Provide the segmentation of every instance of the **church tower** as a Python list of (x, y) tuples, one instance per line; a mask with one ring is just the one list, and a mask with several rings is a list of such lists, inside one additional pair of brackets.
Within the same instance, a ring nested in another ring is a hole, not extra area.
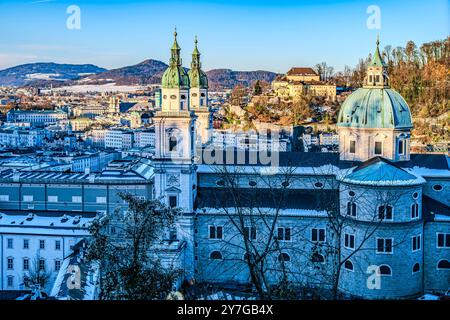
[(177, 42), (177, 34), (175, 30), (169, 66), (162, 76), (162, 103), (161, 110), (156, 112), (154, 119), (155, 127), (154, 187), (155, 197), (170, 206), (182, 209), (183, 215), (177, 220), (177, 238), (186, 242), (186, 254), (183, 269), (189, 274), (193, 275), (193, 265), (194, 205), (197, 181), (195, 158), (195, 114), (189, 109), (189, 78), (181, 63), (180, 48)]
[(191, 70), (188, 72), (190, 84), (190, 107), (195, 113), (197, 117), (197, 138), (199, 143), (204, 144), (209, 141), (209, 131), (211, 127), (211, 116), (208, 104), (208, 81), (206, 73), (201, 69), (200, 54), (198, 47), (197, 37), (195, 37), (195, 46), (192, 55)]
[(337, 124), (340, 142), (340, 160), (364, 161), (377, 156), (383, 157), (392, 161), (408, 161), (410, 157), (410, 132), (413, 126), (410, 108), (401, 95), (390, 87), (387, 67), (382, 58), (379, 48), (379, 40), (377, 39), (375, 52), (368, 66), (363, 86), (351, 94), (342, 105), (339, 114)]

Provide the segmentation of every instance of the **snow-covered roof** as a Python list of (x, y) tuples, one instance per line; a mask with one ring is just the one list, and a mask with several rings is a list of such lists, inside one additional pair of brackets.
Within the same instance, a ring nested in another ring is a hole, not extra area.
[(350, 174), (341, 175), (338, 177), (342, 182), (360, 185), (377, 186), (402, 186), (419, 185), (425, 183), (425, 179), (412, 173), (407, 171), (404, 169), (385, 159), (380, 157), (377, 157), (364, 162), (359, 166), (353, 169)]
[[(276, 209), (272, 208), (246, 208), (244, 207), (237, 209), (235, 207), (219, 208), (214, 208), (204, 207), (196, 211), (199, 213), (215, 215), (219, 215), (248, 214), (265, 214), (269, 215), (274, 214)], [(327, 217), (327, 212), (323, 210), (301, 209), (294, 209), (291, 208), (287, 209), (279, 209), (277, 213), (281, 216), (309, 217)]]
[(90, 224), (95, 217), (95, 214), (91, 213), (76, 214), (72, 213), (65, 213), (57, 211), (53, 212), (32, 212), (28, 213), (4, 212), (0, 212), (0, 233), (9, 233), (13, 232), (17, 234), (33, 234), (58, 235), (70, 235), (75, 236), (88, 234), (88, 228)]

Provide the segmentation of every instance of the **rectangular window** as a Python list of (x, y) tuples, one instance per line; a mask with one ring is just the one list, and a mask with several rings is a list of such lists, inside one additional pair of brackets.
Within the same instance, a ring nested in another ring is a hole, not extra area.
[(352, 202), (348, 202), (347, 205), (347, 215), (349, 216), (356, 217), (357, 213), (357, 210), (356, 203)]
[(82, 203), (82, 197), (80, 196), (72, 196), (72, 202), (75, 203)]
[(48, 196), (48, 202), (54, 203), (58, 202), (58, 196)]
[(41, 249), (45, 249), (45, 240), (39, 240), (39, 248)]
[(55, 260), (55, 271), (59, 271), (61, 267), (61, 261), (59, 260)]
[(412, 239), (412, 252), (417, 251), (421, 249), (421, 235), (416, 235), (418, 236), (413, 236)]
[(39, 262), (39, 271), (45, 271), (46, 267), (45, 265), (45, 261), (44, 259), (40, 259)]
[(14, 277), (12, 276), (8, 276), (7, 279), (7, 287), (13, 287), (14, 283)]
[(437, 247), (440, 248), (450, 248), (450, 233), (437, 233)]
[(9, 270), (13, 270), (14, 268), (14, 259), (12, 258), (7, 258), (7, 269)]
[(55, 250), (60, 250), (61, 248), (61, 241), (59, 240), (55, 240)]
[(349, 249), (355, 249), (355, 235), (345, 233), (344, 236), (344, 246)]
[(29, 240), (28, 239), (24, 239), (23, 242), (23, 249), (29, 249)]
[(14, 239), (10, 238), (8, 239), (7, 240), (7, 248), (9, 249), (13, 249), (13, 240)]
[(26, 202), (33, 202), (34, 200), (34, 196), (32, 195), (24, 195), (23, 197), (23, 201)]
[(0, 201), (4, 201), (5, 202), (9, 201), (9, 195), (0, 195)]
[(399, 140), (398, 143), (398, 154), (403, 155), (404, 153), (404, 140)]
[(172, 195), (170, 196), (169, 197), (169, 206), (173, 208), (177, 207), (178, 204), (177, 197), (178, 196)]
[(277, 239), (281, 241), (290, 241), (291, 239), (291, 228), (279, 227), (277, 230)]
[(321, 228), (313, 228), (311, 234), (311, 241), (314, 242), (324, 242), (325, 240), (325, 229)]
[(105, 204), (106, 202), (106, 197), (96, 197), (96, 203)]
[(223, 227), (221, 226), (209, 226), (209, 238), (212, 239), (222, 239), (223, 235)]
[(356, 142), (355, 140), (351, 140), (350, 143), (349, 153), (350, 153), (354, 154), (356, 151)]
[(29, 269), (29, 260), (28, 258), (24, 258), (23, 261), (23, 269), (24, 271), (28, 271)]
[(393, 218), (393, 207), (389, 205), (383, 205), (378, 208), (378, 216), (379, 220), (392, 220)]
[(377, 247), (376, 252), (379, 253), (392, 253), (393, 251), (393, 239), (391, 238), (377, 238)]
[(416, 203), (411, 206), (411, 219), (415, 219), (419, 218), (419, 205)]
[(375, 83), (378, 83), (380, 80), (380, 76), (379, 75), (375, 75)]
[(376, 144), (375, 145), (374, 154), (377, 155), (381, 155), (383, 154), (382, 149), (382, 142), (378, 141), (374, 143)]
[(176, 229), (172, 229), (170, 230), (169, 231), (169, 239), (170, 241), (174, 241), (178, 239), (177, 235), (177, 231)]
[(250, 240), (256, 240), (256, 227), (244, 227), (244, 236), (246, 237)]

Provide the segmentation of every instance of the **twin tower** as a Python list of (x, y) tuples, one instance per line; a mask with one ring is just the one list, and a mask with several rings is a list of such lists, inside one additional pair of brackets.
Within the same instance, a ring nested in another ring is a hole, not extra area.
[(208, 132), (211, 126), (210, 111), (208, 105), (208, 79), (206, 73), (201, 69), (200, 54), (197, 45), (197, 38), (195, 38), (195, 47), (192, 56), (191, 69), (187, 72), (182, 65), (182, 60), (180, 56), (181, 49), (177, 41), (177, 33), (175, 30), (174, 35), (174, 41), (171, 50), (171, 56), (168, 67), (165, 71), (162, 77), (161, 90), (161, 111), (164, 112), (186, 114), (192, 112), (196, 115), (196, 132), (198, 141), (205, 143), (209, 140)]

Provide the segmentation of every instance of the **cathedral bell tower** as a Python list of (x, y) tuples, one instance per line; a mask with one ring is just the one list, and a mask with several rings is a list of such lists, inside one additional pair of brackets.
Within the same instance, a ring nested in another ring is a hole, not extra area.
[(195, 159), (195, 129), (196, 115), (190, 110), (189, 99), (189, 78), (185, 70), (182, 66), (180, 55), (180, 48), (177, 42), (177, 34), (175, 30), (169, 65), (162, 77), (161, 91), (162, 99), (161, 110), (156, 112), (154, 119), (155, 127), (155, 140), (154, 179), (155, 197), (170, 206), (182, 209), (183, 214), (177, 221), (176, 229), (177, 239), (186, 243), (183, 265), (179, 267), (186, 271), (186, 277), (192, 276), (194, 271), (193, 241), (194, 233), (194, 203), (196, 196), (197, 177)]
[(190, 108), (194, 111), (197, 118), (196, 130), (197, 134), (197, 141), (202, 144), (204, 144), (210, 140), (209, 132), (211, 125), (211, 115), (208, 103), (208, 79), (206, 73), (201, 69), (200, 54), (198, 47), (197, 37), (195, 37), (195, 46), (192, 55), (191, 69), (188, 73), (190, 84), (190, 94), (189, 98), (190, 102)]
[(181, 65), (180, 48), (177, 42), (177, 34), (175, 30), (169, 66), (162, 76), (162, 106), (161, 111), (157, 111), (154, 118), (155, 126), (155, 185), (156, 197), (161, 197), (169, 205), (182, 208), (186, 212), (192, 212), (195, 195), (193, 188), (196, 184), (195, 163), (195, 124), (196, 116), (189, 108), (189, 78), (185, 70)]

